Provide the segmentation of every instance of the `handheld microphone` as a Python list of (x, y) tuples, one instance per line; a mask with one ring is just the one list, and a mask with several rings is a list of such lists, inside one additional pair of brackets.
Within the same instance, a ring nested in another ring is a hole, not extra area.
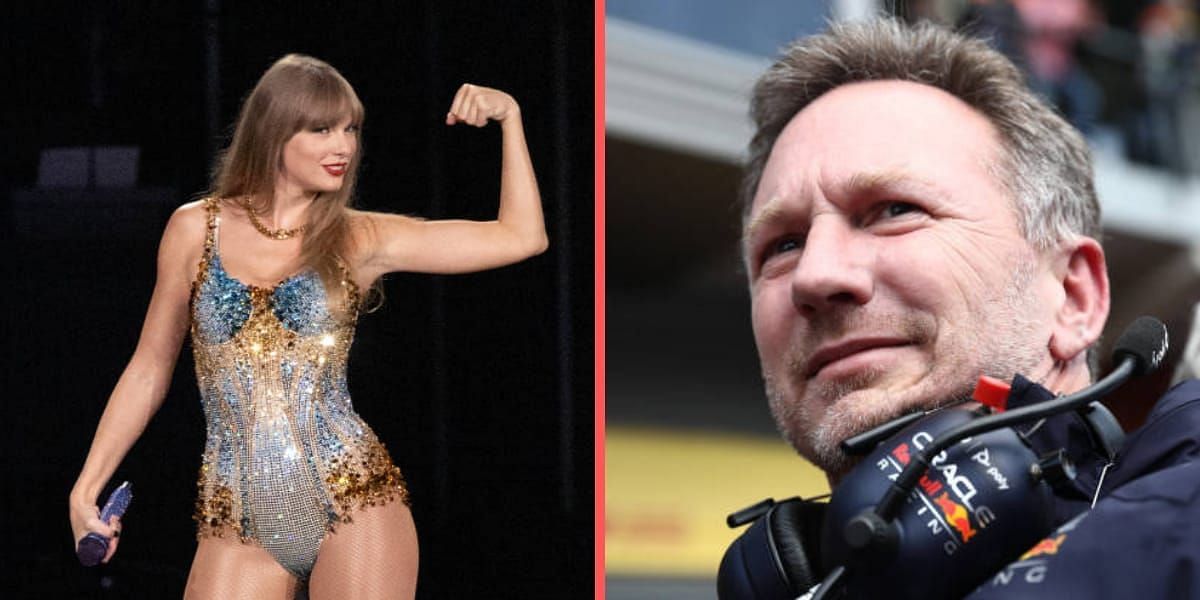
[[(77, 557), (83, 566), (94, 566), (98, 564), (108, 551), (110, 538), (96, 533), (90, 532), (81, 539), (77, 548)], [(132, 499), (131, 483), (126, 481), (111, 493), (100, 513), (100, 520), (106, 523), (113, 517), (120, 517), (124, 514)]]

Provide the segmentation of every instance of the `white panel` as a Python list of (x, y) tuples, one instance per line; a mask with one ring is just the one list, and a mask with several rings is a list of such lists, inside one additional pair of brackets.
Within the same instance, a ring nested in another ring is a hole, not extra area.
[(751, 56), (609, 17), (606, 21), (606, 132), (620, 137), (681, 150), (733, 162), (740, 161), (752, 132), (747, 111), (749, 92), (755, 80), (770, 64), (765, 58)]
[(1102, 205), (1104, 226), (1152, 239), (1172, 241), (1188, 246), (1200, 244), (1200, 179), (1174, 177), (1161, 170), (1133, 164), (1120, 158), (1098, 154), (1095, 157), (1095, 185)]
[(845, 21), (864, 20), (879, 14), (880, 8), (880, 2), (877, 0), (834, 0), (832, 7), (832, 11), (835, 19)]

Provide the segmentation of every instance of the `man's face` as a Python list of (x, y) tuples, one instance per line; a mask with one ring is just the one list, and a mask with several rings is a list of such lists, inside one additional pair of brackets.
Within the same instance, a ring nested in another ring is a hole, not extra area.
[(795, 116), (780, 135), (768, 159), (744, 232), (755, 336), (771, 408), (780, 429), (799, 452), (836, 477), (850, 465), (836, 446), (845, 438), (919, 407), (930, 408), (968, 396), (980, 373), (1007, 378), (1017, 371), (1035, 377), (1053, 365), (1047, 348), (1056, 291), (1053, 276), (1021, 234), (1011, 199), (989, 170), (999, 159), (998, 134), (985, 118), (954, 97), (936, 88), (909, 82), (883, 81), (845, 85), (826, 93)]

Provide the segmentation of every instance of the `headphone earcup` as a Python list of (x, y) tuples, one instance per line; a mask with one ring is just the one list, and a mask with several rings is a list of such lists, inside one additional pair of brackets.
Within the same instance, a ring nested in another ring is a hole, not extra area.
[(775, 549), (779, 557), (779, 561), (793, 591), (798, 594), (802, 593), (821, 582), (823, 575), (820, 570), (822, 564), (820, 552), (820, 543), (825, 505), (813, 502), (789, 501), (777, 505), (769, 522)]
[(791, 600), (820, 582), (819, 536), (825, 505), (794, 498), (775, 504), (730, 545), (723, 558), (718, 571), (718, 598), (725, 600)]

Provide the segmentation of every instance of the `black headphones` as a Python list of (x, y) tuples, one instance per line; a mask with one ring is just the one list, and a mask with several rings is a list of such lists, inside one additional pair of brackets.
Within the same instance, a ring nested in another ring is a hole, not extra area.
[[(1154, 318), (1141, 317), (1128, 328), (1114, 347), (1114, 372), (1082, 391), (1006, 411), (1010, 385), (983, 377), (974, 395), (981, 405), (962, 405), (902, 417), (842, 442), (843, 451), (865, 457), (839, 484), (828, 503), (794, 498), (777, 503), (769, 499), (728, 516), (729, 527), (753, 524), (728, 547), (718, 572), (718, 596), (721, 600), (855, 598), (956, 598), (966, 595), (1056, 527), (1056, 497), (1080, 500), (1073, 466), (1064, 448), (1038, 454), (1016, 426), (1074, 410), (1086, 425), (1091, 446), (1112, 461), (1124, 436), (1114, 417), (1097, 400), (1134, 375), (1145, 374), (1157, 368), (1167, 346), (1166, 328)], [(1017, 375), (1015, 383), (1031, 384)]]
[(815, 500), (806, 500), (796, 497), (776, 503), (771, 498), (730, 515), (727, 519), (729, 527), (739, 527), (750, 522), (754, 523), (728, 549), (719, 567), (718, 598), (794, 598), (818, 583), (826, 575), (821, 565), (820, 537), (827, 504)]

